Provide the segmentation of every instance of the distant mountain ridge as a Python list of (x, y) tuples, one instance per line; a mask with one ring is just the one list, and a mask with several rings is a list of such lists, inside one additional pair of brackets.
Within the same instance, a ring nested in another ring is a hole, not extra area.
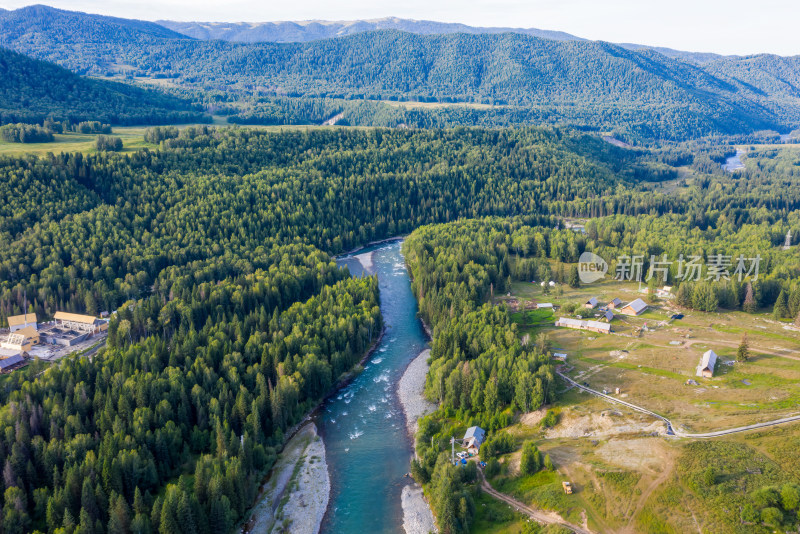
[(548, 39), (516, 33), (471, 33), (423, 34), (392, 30), (363, 31), (336, 38), (287, 43), (262, 42), (250, 43), (196, 39), (145, 23), (38, 7), (0, 13), (0, 45), (38, 58), (53, 61), (76, 72), (96, 76), (128, 76), (169, 79), (169, 84), (195, 89), (234, 92), (250, 98), (278, 96), (362, 100), (416, 100), (449, 103), (466, 102), (531, 109), (545, 122), (609, 127), (624, 126), (646, 136), (682, 138), (713, 133), (743, 133), (763, 129), (790, 130), (800, 125), (800, 57), (759, 56), (712, 59), (701, 65), (649, 49), (636, 49), (598, 41)]
[(251, 43), (262, 42), (305, 42), (346, 36), (369, 31), (384, 30), (396, 30), (423, 35), (462, 33), (478, 34), (515, 33), (560, 41), (581, 41), (585, 39), (563, 32), (529, 28), (491, 27), (475, 27), (458, 23), (447, 23), (424, 20), (405, 19), (394, 17), (386, 17), (377, 19), (342, 21), (311, 20), (307, 21), (241, 22), (236, 23), (214, 22), (184, 22), (164, 20), (156, 21), (161, 25), (178, 33), (198, 39)]
[[(502, 27), (479, 27), (458, 23), (448, 23), (424, 20), (406, 19), (395, 17), (383, 17), (385, 18), (344, 21), (311, 20), (305, 21), (239, 22), (188, 22), (165, 20), (158, 20), (157, 23), (179, 34), (198, 39), (248, 43), (267, 42), (287, 43), (294, 42), (304, 42), (341, 37), (369, 31), (390, 29), (423, 35), (451, 34), (455, 33), (482, 34), (515, 33), (559, 41), (587, 41), (587, 39), (561, 31), (532, 28)], [(683, 51), (664, 47), (657, 47), (632, 43), (615, 43), (622, 47), (631, 50), (652, 49), (669, 57), (697, 63), (704, 63), (725, 57), (716, 53)]]

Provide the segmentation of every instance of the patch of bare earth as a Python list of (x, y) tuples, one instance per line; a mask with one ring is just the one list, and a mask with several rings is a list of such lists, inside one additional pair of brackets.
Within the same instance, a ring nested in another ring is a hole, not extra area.
[(666, 425), (661, 421), (645, 415), (633, 414), (625, 414), (612, 408), (597, 413), (585, 414), (579, 414), (572, 410), (564, 410), (561, 414), (561, 419), (558, 425), (546, 431), (547, 439), (564, 438), (578, 438), (583, 437), (606, 438), (626, 434), (651, 434), (666, 435)]

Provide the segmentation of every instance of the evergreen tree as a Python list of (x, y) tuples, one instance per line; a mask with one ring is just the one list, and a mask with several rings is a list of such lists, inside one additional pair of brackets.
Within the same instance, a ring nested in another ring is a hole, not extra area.
[(749, 351), (749, 345), (747, 335), (745, 332), (737, 351), (737, 362), (744, 363), (748, 361), (750, 356)]
[(572, 288), (580, 288), (580, 283), (579, 273), (577, 267), (578, 266), (573, 265), (570, 270), (569, 279), (569, 286)]
[(781, 290), (775, 303), (773, 310), (773, 317), (779, 320), (788, 317), (789, 312), (788, 307), (786, 294), (784, 290)]
[(750, 313), (755, 313), (758, 307), (754, 296), (754, 292), (752, 284), (749, 280), (746, 286), (745, 297), (742, 306), (743, 311)]

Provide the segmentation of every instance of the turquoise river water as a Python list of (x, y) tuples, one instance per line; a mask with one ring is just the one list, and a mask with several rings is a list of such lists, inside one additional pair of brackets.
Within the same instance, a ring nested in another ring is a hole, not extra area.
[(359, 375), (347, 386), (326, 401), (318, 412), (316, 421), (325, 444), (331, 487), (329, 506), (321, 527), (321, 533), (342, 534), (359, 534), (403, 531), (401, 490), (410, 481), (403, 476), (408, 472), (412, 449), (412, 441), (406, 430), (405, 420), (397, 395), (397, 385), (408, 364), (427, 346), (426, 336), (417, 315), (417, 305), (410, 287), (410, 281), (400, 250), (400, 241), (393, 241), (358, 251), (358, 255), (372, 253), (372, 265), (365, 270), (355, 255), (338, 259), (339, 265), (347, 265), (353, 276), (378, 273), (381, 307), (386, 329), (381, 342)]

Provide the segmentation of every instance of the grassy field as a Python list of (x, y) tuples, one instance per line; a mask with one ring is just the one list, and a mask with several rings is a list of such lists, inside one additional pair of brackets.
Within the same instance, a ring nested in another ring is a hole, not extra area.
[[(520, 445), (532, 439), (543, 454), (549, 454), (557, 470), (528, 477), (518, 476), (519, 450), (503, 457), (504, 471), (491, 481), (496, 488), (534, 506), (554, 510), (579, 525), (583, 518), (594, 531), (620, 534), (705, 532), (724, 533), (774, 532), (772, 526), (744, 521), (741, 515), (755, 489), (800, 480), (800, 464), (796, 460), (800, 442), (800, 425), (789, 425), (710, 440), (687, 440), (664, 435), (664, 424), (655, 419), (561, 384), (558, 402), (549, 408), (558, 414), (559, 423), (548, 430), (540, 425), (544, 410), (521, 416), (508, 430)], [(617, 296), (625, 303), (641, 296), (637, 285), (606, 281), (575, 289), (563, 285), (544, 294), (539, 284), (514, 283), (510, 296), (497, 298), (513, 307), (512, 318), (524, 335), (548, 334), (554, 351), (568, 353), (568, 362), (561, 370), (596, 389), (620, 390), (619, 397), (667, 416), (678, 426), (692, 432), (728, 428), (800, 412), (800, 333), (766, 315), (726, 311), (707, 313), (679, 309), (668, 301), (656, 301), (641, 317), (616, 317), (611, 335), (554, 327), (563, 305), (570, 303), (582, 304), (594, 296), (601, 302), (597, 310), (577, 309), (575, 313), (591, 320), (607, 302)], [(703, 351), (714, 349), (720, 360), (712, 379), (695, 377), (695, 370)], [(744, 333), (749, 339), (751, 358), (747, 363), (733, 363)], [(553, 302), (557, 311), (527, 309), (534, 302)], [(574, 495), (560, 493), (560, 480), (572, 481)], [(669, 320), (674, 313), (684, 313), (682, 320)], [(791, 525), (796, 516), (788, 515), (785, 525)], [(709, 465), (713, 470), (712, 483), (708, 478)]]
[[(512, 314), (512, 319), (519, 324), (522, 332), (534, 336), (541, 332), (549, 334), (554, 351), (568, 354), (568, 375), (597, 389), (621, 390), (620, 396), (626, 400), (663, 414), (688, 431), (697, 431), (727, 428), (775, 418), (800, 411), (800, 332), (789, 330), (766, 314), (751, 315), (741, 312), (707, 313), (678, 309), (668, 301), (658, 301), (639, 317), (617, 316), (613, 321), (611, 335), (553, 327), (553, 320), (562, 314), (541, 310), (518, 311)], [(606, 281), (576, 289), (564, 286), (546, 296), (537, 284), (514, 283), (512, 297), (523, 304), (528, 301), (551, 302), (559, 306), (572, 302), (581, 305), (594, 295), (602, 306), (616, 296), (625, 302), (644, 296), (638, 293), (636, 285)], [(718, 353), (719, 361), (714, 378), (704, 379), (694, 375), (703, 352), (710, 349)], [(748, 337), (751, 354), (750, 362), (734, 363), (737, 349), (745, 332)], [(580, 309), (575, 312), (594, 320), (601, 311)], [(684, 313), (683, 319), (670, 321), (674, 313)], [(696, 381), (698, 385), (686, 384), (689, 379)]]
[[(68, 134), (55, 134), (55, 142), (45, 143), (12, 143), (0, 140), (0, 155), (16, 155), (30, 154), (43, 155), (48, 153), (79, 152), (86, 154), (96, 153), (95, 146), (97, 134), (66, 133)], [(123, 140), (123, 148), (122, 153), (131, 153), (144, 148), (157, 148), (157, 145), (144, 142), (145, 125), (134, 127), (113, 127), (111, 135), (119, 137)], [(294, 130), (304, 130), (312, 128), (342, 128), (343, 126), (287, 125), (273, 126), (245, 125), (236, 127), (271, 131)], [(226, 122), (225, 117), (215, 116), (211, 125), (216, 126), (233, 126)], [(181, 129), (191, 125), (176, 125)]]
[[(79, 152), (87, 154), (96, 152), (95, 147), (96, 134), (65, 133), (67, 134), (55, 134), (55, 141), (48, 143), (12, 143), (0, 140), (0, 154), (7, 155), (37, 154), (42, 155), (49, 153), (74, 152)], [(123, 152), (133, 152), (144, 147), (156, 147), (144, 142), (145, 127), (114, 127), (112, 135), (122, 138), (123, 144)]]

